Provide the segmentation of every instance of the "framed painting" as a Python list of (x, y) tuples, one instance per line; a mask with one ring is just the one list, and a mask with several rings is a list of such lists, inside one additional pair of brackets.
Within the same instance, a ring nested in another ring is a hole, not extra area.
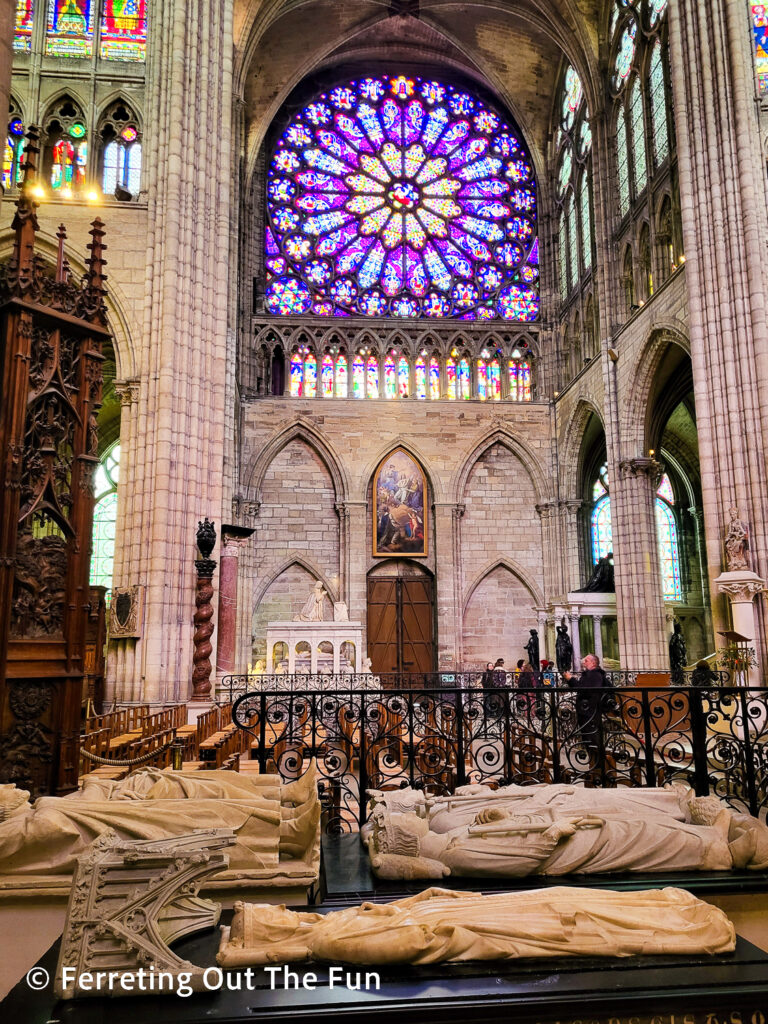
[(394, 556), (426, 557), (428, 553), (427, 502), (427, 485), (424, 473), (419, 464), (402, 448), (397, 448), (382, 460), (375, 474), (373, 484), (373, 557)]

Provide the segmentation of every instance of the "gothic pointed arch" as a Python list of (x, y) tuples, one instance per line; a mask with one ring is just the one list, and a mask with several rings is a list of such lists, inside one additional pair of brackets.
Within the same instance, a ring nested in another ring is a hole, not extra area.
[(581, 496), (581, 481), (583, 472), (582, 459), (583, 442), (587, 428), (593, 416), (604, 426), (603, 414), (594, 402), (584, 397), (580, 397), (563, 433), (559, 451), (560, 455), (561, 491), (566, 500), (579, 500)]
[(334, 585), (326, 572), (311, 558), (296, 554), (285, 559), (266, 576), (260, 580), (257, 588), (254, 593), (254, 608), (258, 607), (265, 595), (276, 580), (294, 566), (298, 566), (302, 568), (317, 581), (321, 582), (326, 590), (332, 602), (339, 600), (338, 587)]
[(462, 610), (465, 614), (471, 599), (478, 587), (498, 568), (505, 568), (520, 581), (530, 593), (534, 606), (541, 607), (545, 604), (543, 592), (538, 584), (522, 566), (510, 557), (493, 559), (477, 573), (467, 587), (463, 596)]
[(251, 500), (260, 501), (262, 483), (270, 465), (281, 451), (294, 440), (302, 441), (314, 450), (325, 466), (332, 480), (337, 501), (341, 502), (347, 499), (350, 489), (342, 463), (333, 445), (311, 424), (302, 418), (298, 418), (280, 431), (258, 452), (251, 457), (243, 475), (244, 486)]
[(412, 438), (401, 435), (397, 435), (379, 448), (375, 456), (368, 461), (359, 478), (353, 497), (357, 500), (366, 500), (373, 481), (374, 474), (386, 457), (398, 449), (402, 450), (418, 463), (425, 476), (431, 502), (444, 500), (442, 482), (430, 465), (430, 460), (420, 446), (414, 443)]
[(650, 397), (659, 368), (670, 346), (680, 349), (685, 355), (690, 356), (690, 342), (682, 324), (676, 323), (657, 323), (651, 330), (641, 352), (636, 361), (627, 392), (629, 399), (625, 408), (622, 420), (623, 455), (642, 455), (650, 445), (648, 443), (653, 411), (650, 407)]
[(498, 444), (509, 450), (522, 465), (533, 486), (537, 503), (546, 502), (551, 496), (551, 486), (536, 456), (524, 441), (510, 432), (506, 427), (494, 426), (484, 434), (465, 457), (451, 481), (450, 490), (453, 502), (461, 503), (472, 471), (477, 463), (489, 449)]

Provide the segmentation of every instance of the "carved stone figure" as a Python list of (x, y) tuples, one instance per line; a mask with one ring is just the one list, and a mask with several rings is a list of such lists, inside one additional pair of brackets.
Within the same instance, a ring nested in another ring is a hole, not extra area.
[(528, 652), (528, 661), (535, 671), (539, 668), (539, 638), (537, 629), (530, 629), (530, 637), (524, 649)]
[(96, 838), (111, 829), (119, 839), (168, 839), (192, 832), (200, 825), (231, 830), (236, 835), (226, 880), (233, 884), (308, 885), (317, 878), (319, 866), (320, 810), (314, 765), (301, 779), (284, 785), (278, 776), (265, 775), (250, 779), (233, 772), (210, 771), (191, 774), (147, 769), (135, 773), (120, 782), (101, 780), (89, 782), (81, 792), (65, 797), (42, 797), (31, 805), (28, 793), (13, 786), (0, 786), (0, 889), (24, 886), (32, 878), (68, 884), (78, 858)]
[(323, 612), (325, 599), (327, 594), (323, 587), (322, 582), (318, 581), (315, 584), (312, 592), (302, 608), (298, 617), (300, 621), (323, 621), (324, 617)]
[(532, 874), (561, 875), (575, 872), (598, 873), (620, 871), (729, 870), (733, 867), (757, 869), (768, 867), (768, 827), (748, 815), (735, 814), (716, 799), (716, 815), (708, 805), (703, 816), (700, 802), (681, 786), (661, 793), (659, 799), (648, 797), (644, 790), (635, 802), (636, 790), (600, 791), (545, 786), (533, 797), (501, 791), (497, 796), (482, 792), (426, 803), (426, 814), (391, 812), (384, 806), (374, 808), (368, 842), (373, 871), (382, 878), (442, 878), (449, 874), (461, 876), (521, 877)]
[(431, 888), (418, 895), (385, 904), (368, 903), (325, 914), (294, 912), (285, 908), (236, 902), (231, 928), (223, 928), (217, 963), (227, 968), (311, 960), (372, 965), (417, 964), (583, 955), (620, 957), (643, 954), (719, 953), (735, 949), (735, 929), (723, 912), (676, 888), (629, 893), (555, 886), (547, 890), (488, 895)]
[(675, 622), (674, 629), (669, 641), (669, 652), (671, 675), (671, 682), (675, 685), (683, 685), (684, 681), (684, 668), (687, 661), (687, 655), (685, 638), (682, 633), (682, 628), (680, 622)]
[(564, 618), (561, 625), (556, 627), (557, 636), (556, 645), (556, 660), (558, 672), (563, 673), (571, 670), (573, 662), (573, 647)]
[(729, 508), (731, 518), (725, 538), (725, 544), (727, 571), (749, 570), (751, 568), (749, 552), (749, 534), (747, 524), (741, 520), (736, 507)]
[(576, 593), (615, 593), (615, 573), (614, 568), (613, 553), (609, 552), (606, 556), (600, 559), (594, 568), (592, 576), (585, 586), (576, 591)]
[(362, 669), (362, 673), (366, 674), (370, 674), (372, 671), (372, 660), (369, 656), (363, 657)]
[(346, 602), (334, 602), (334, 621), (349, 621), (349, 617), (348, 608)]

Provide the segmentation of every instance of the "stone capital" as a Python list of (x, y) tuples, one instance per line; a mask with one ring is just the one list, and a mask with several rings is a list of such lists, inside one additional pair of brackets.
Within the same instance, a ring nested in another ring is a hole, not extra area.
[(242, 517), (243, 518), (255, 518), (259, 516), (261, 502), (247, 500), (241, 497), (236, 497), (232, 499), (232, 513), (234, 518)]
[(535, 511), (541, 520), (552, 518), (557, 512), (557, 502), (546, 502), (546, 503), (535, 504)]
[(120, 381), (114, 381), (114, 390), (120, 401), (122, 407), (129, 407), (138, 402), (140, 393), (140, 382), (136, 379)]
[(751, 604), (756, 596), (766, 590), (766, 583), (756, 573), (747, 570), (743, 571), (724, 572), (715, 581), (718, 591), (725, 594), (729, 597), (731, 604)]
[(624, 459), (619, 462), (619, 469), (621, 476), (625, 478), (643, 476), (647, 477), (653, 484), (654, 488), (658, 487), (662, 477), (664, 468), (663, 464), (651, 457), (639, 457), (631, 459)]

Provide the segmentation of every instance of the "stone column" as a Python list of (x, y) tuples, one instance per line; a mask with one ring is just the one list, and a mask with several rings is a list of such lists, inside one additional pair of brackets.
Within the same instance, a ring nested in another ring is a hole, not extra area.
[(434, 503), (433, 510), (435, 561), (436, 569), (437, 641), (438, 671), (449, 671), (461, 667), (459, 663), (462, 624), (461, 619), (460, 591), (457, 586), (457, 558), (459, 522), (464, 511), (464, 506), (447, 503)]
[(619, 480), (613, 475), (611, 491), (616, 591), (620, 649), (622, 668), (633, 671), (665, 671), (668, 661), (665, 615), (662, 591), (654, 502), (662, 467), (651, 457), (622, 460), (619, 464)]
[[(127, 477), (120, 480), (121, 501), (132, 506), (132, 520), (127, 526), (128, 551), (122, 570), (122, 582), (146, 584), (144, 630), (131, 665), (126, 658), (124, 686), (142, 700), (186, 699), (191, 675), (195, 571), (187, 544), (198, 520), (206, 516), (218, 521), (232, 494), (226, 494), (225, 423), (234, 414), (226, 400), (227, 367), (235, 364), (234, 331), (229, 331), (232, 209), (239, 143), (232, 126), (233, 0), (212, 4), (199, 0), (165, 0), (161, 16), (148, 20), (145, 158), (148, 216), (144, 316), (141, 343), (136, 359), (140, 387), (135, 434), (130, 443)], [(189, 112), (203, 123), (219, 126), (216, 161), (202, 148), (189, 148)], [(199, 197), (209, 197), (203, 210)]]
[[(749, 569), (723, 572), (715, 581), (719, 593), (727, 595), (730, 605), (733, 631), (753, 642), (756, 635), (756, 627), (754, 599), (766, 590), (765, 581)], [(748, 669), (748, 685), (757, 687), (763, 685), (759, 664)]]
[[(728, 522), (728, 509), (736, 500), (751, 528), (752, 567), (762, 579), (768, 572), (768, 345), (768, 311), (765, 252), (768, 224), (765, 166), (757, 110), (752, 37), (747, 13), (741, 0), (681, 0), (669, 5), (671, 75), (674, 101), (683, 234), (689, 302), (688, 317), (698, 432), (706, 545), (714, 631), (726, 628), (727, 604), (715, 583), (720, 574), (720, 541)], [(759, 657), (766, 647), (766, 620), (761, 599), (755, 605), (755, 645)]]
[(593, 622), (594, 644), (595, 649), (594, 653), (602, 663), (603, 654), (602, 633), (601, 625), (603, 616), (599, 614), (592, 615)]
[(219, 569), (219, 587), (217, 653), (216, 657), (218, 678), (237, 672), (237, 617), (239, 566), (240, 551), (253, 533), (253, 529), (224, 524), (221, 532), (222, 544)]
[(349, 501), (345, 503), (348, 525), (348, 538), (347, 542), (348, 554), (347, 562), (348, 566), (347, 597), (349, 618), (363, 623), (365, 644), (367, 653), (367, 581), (366, 572), (369, 558), (368, 503), (364, 501)]
[(578, 610), (574, 611), (572, 610), (569, 615), (570, 629), (570, 635), (573, 648), (573, 671), (576, 672), (580, 670), (581, 655), (580, 640), (580, 614)]

